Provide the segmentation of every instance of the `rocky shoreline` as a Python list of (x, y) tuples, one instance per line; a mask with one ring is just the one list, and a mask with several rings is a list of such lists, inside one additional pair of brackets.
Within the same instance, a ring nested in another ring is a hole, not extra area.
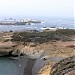
[[(67, 29), (63, 30), (53, 31), (41, 32), (35, 31), (15, 32), (6, 32), (0, 33), (0, 57), (4, 56), (5, 58), (6, 56), (9, 57), (16, 59), (16, 57), (20, 57), (24, 56), (31, 59), (38, 59), (36, 58), (44, 60), (45, 62), (44, 64), (40, 69), (42, 69), (44, 65), (47, 66), (52, 65), (50, 62), (57, 63), (53, 61), (50, 59), (49, 61), (49, 58), (53, 57), (51, 58), (55, 57), (60, 58), (58, 57), (64, 58), (68, 57), (75, 56), (75, 43), (74, 45), (75, 41), (75, 30), (72, 30)], [(44, 75), (41, 73), (43, 72), (39, 70), (36, 72), (40, 73), (37, 75)], [(45, 65), (48, 62), (51, 64)], [(45, 71), (46, 73), (47, 68), (43, 70)], [(50, 70), (47, 71), (50, 72)], [(49, 75), (51, 73), (47, 74)], [(49, 66), (48, 68), (50, 68)]]

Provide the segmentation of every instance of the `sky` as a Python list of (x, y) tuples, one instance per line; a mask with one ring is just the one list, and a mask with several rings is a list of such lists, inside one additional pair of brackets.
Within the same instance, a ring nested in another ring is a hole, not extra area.
[(40, 16), (43, 17), (41, 16), (46, 17), (58, 17), (71, 18), (69, 17), (73, 18), (74, 16), (74, 10), (75, 12), (74, 7), (74, 2), (75, 4), (74, 0), (0, 0), (0, 17), (12, 17), (10, 16), (17, 17), (15, 16), (20, 17), (21, 17), (25, 16), (23, 17), (28, 16)]

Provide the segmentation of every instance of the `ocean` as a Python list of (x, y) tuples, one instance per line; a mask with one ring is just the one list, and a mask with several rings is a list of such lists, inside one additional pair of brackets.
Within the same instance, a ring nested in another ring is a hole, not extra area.
[(54, 27), (59, 28), (57, 27), (62, 27), (70, 29), (75, 29), (74, 19), (67, 19), (69, 18), (66, 19), (62, 18), (64, 19), (56, 18), (38, 18), (34, 19), (36, 18), (32, 18), (30, 19), (41, 20), (42, 22), (43, 23), (39, 23), (28, 25), (0, 25), (0, 32), (11, 31), (9, 30), (16, 31), (20, 31), (31, 30), (35, 30), (42, 31), (42, 29), (40, 28), (47, 27)]

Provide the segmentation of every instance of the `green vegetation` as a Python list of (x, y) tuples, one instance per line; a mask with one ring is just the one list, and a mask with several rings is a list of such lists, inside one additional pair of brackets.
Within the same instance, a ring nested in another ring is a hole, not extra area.
[(47, 42), (53, 40), (58, 40), (65, 41), (69, 41), (74, 40), (70, 37), (75, 35), (75, 30), (68, 29), (64, 29), (62, 30), (53, 31), (47, 32), (15, 32), (12, 37), (12, 40), (10, 41), (14, 41), (27, 42), (35, 42), (42, 43)]

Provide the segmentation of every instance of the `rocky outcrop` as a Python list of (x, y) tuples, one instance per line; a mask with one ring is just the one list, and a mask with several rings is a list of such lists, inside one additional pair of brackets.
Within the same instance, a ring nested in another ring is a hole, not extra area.
[(64, 59), (57, 63), (52, 67), (50, 75), (64, 75), (73, 70), (75, 70), (75, 56), (74, 56)]

